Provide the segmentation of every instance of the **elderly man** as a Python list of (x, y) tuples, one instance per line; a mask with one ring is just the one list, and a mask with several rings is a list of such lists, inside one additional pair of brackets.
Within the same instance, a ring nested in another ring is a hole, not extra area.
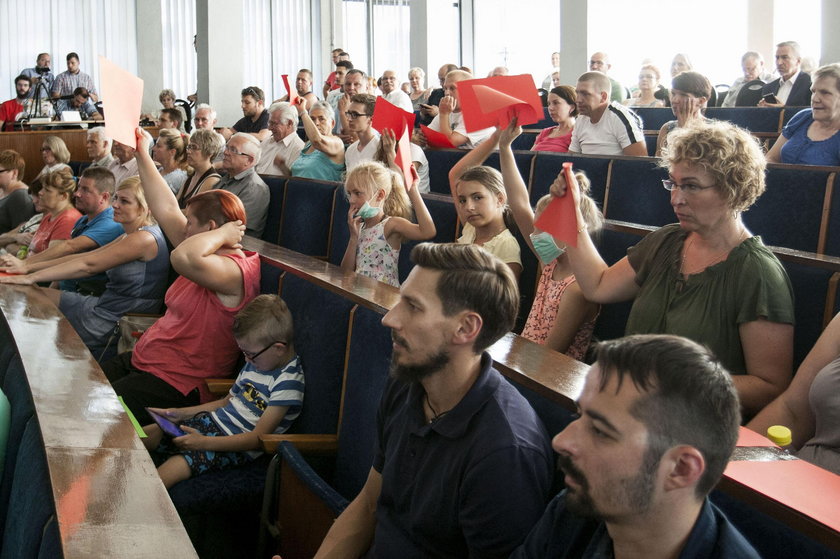
[(251, 134), (240, 132), (232, 136), (223, 150), (224, 154), (222, 168), (227, 173), (213, 188), (228, 191), (238, 196), (244, 205), (247, 217), (246, 234), (258, 238), (262, 235), (265, 224), (269, 199), (269, 191), (265, 182), (260, 178), (255, 169), (260, 159), (260, 142)]
[[(27, 274), (31, 265), (58, 259), (66, 256), (94, 250), (111, 242), (125, 233), (121, 224), (114, 222), (111, 201), (115, 188), (115, 180), (113, 175), (108, 169), (101, 167), (88, 167), (83, 171), (74, 194), (76, 208), (82, 215), (76, 222), (67, 241), (52, 244), (45, 250), (36, 254), (31, 254), (23, 261), (7, 255), (3, 257), (0, 263), (20, 274)], [(61, 290), (78, 292), (86, 295), (99, 296), (104, 292), (108, 279), (105, 273), (81, 279), (60, 281)]]
[(450, 72), (459, 68), (454, 64), (445, 64), (438, 69), (438, 77), (441, 88), (435, 88), (430, 94), (427, 103), (419, 105), (421, 123), (428, 125), (439, 112), (439, 105), (440, 101), (445, 95), (443, 88), (446, 76)]
[(303, 147), (304, 143), (297, 133), (297, 128), (299, 120), (298, 111), (287, 102), (279, 102), (271, 105), (268, 110), (270, 115), (268, 124), (271, 135), (261, 142), (259, 162), (256, 167), (257, 173), (263, 174), (291, 176), (290, 167), (299, 155)]
[(509, 69), (504, 66), (497, 66), (492, 70), (488, 73), (488, 77), (492, 77), (505, 76), (509, 75)]
[(520, 296), (510, 267), (476, 245), (422, 243), (413, 249), (410, 256), (416, 265), (400, 288), (400, 299), (381, 321), (392, 330), (391, 375), (380, 402), (375, 457), (364, 487), (331, 527), (316, 557), (505, 557), (518, 545), (540, 514), (550, 483), (553, 468), (544, 427), (530, 405), (495, 369), (486, 349), (514, 326)]
[[(429, 128), (438, 131), (448, 138), (451, 144), (456, 147), (466, 149), (472, 149), (490, 136), (493, 131), (492, 127), (471, 132), (466, 131), (461, 110), (456, 84), (460, 81), (473, 78), (471, 74), (462, 70), (453, 70), (446, 75), (444, 82), (444, 88), (445, 96), (440, 100), (439, 113), (430, 123)], [(423, 133), (418, 130), (412, 140), (422, 147), (426, 147), (427, 142)]]
[(577, 100), (576, 104), (579, 114), (573, 131), (569, 151), (574, 153), (591, 154), (647, 156), (647, 150), (642, 130), (642, 122), (640, 117), (620, 103), (609, 99), (611, 83), (608, 77), (600, 72), (587, 72), (579, 77), (576, 87)]
[(107, 135), (104, 127), (99, 126), (97, 127), (88, 129), (86, 139), (86, 148), (89, 156), (92, 162), (90, 166), (95, 167), (99, 166), (108, 168), (114, 160), (111, 151), (112, 140)]
[(342, 89), (343, 95), (338, 99), (336, 120), (338, 127), (339, 135), (346, 145), (358, 139), (350, 130), (347, 112), (351, 103), (351, 99), (355, 95), (368, 92), (368, 82), (367, 75), (361, 70), (355, 68), (348, 71), (344, 78)]
[[(601, 52), (595, 52), (590, 58), (589, 67), (590, 71), (596, 71), (607, 75), (611, 67), (608, 54)], [(620, 102), (626, 98), (626, 92), (621, 84), (616, 80), (609, 78), (611, 86), (610, 93), (610, 101), (615, 101)]]
[(201, 103), (196, 106), (193, 121), (196, 130), (201, 129), (206, 129), (213, 130), (217, 123), (217, 113), (209, 104)]
[(76, 89), (80, 87), (87, 89), (91, 98), (94, 103), (98, 101), (98, 97), (92, 77), (81, 71), (78, 53), (72, 52), (66, 55), (67, 70), (57, 75), (51, 89), (51, 96), (55, 99), (60, 97), (71, 96)]
[[(136, 150), (134, 146), (129, 146), (115, 141), (113, 143), (112, 152), (114, 159), (108, 168), (113, 173), (116, 185), (118, 185), (124, 180), (132, 176), (138, 175), (137, 164), (135, 157)], [(149, 134), (143, 129), (144, 135), (148, 136), (151, 146), (154, 142)]]
[(91, 100), (89, 92), (84, 87), (80, 87), (73, 91), (73, 99), (59, 101), (58, 106), (58, 112), (62, 113), (66, 111), (78, 111), (81, 120), (92, 120), (96, 121), (103, 120), (103, 116), (99, 112)]
[(263, 90), (255, 86), (251, 86), (244, 88), (241, 92), (241, 106), (243, 113), (243, 118), (236, 122), (232, 128), (224, 128), (220, 131), (227, 142), (235, 133), (247, 133), (253, 135), (258, 141), (262, 141), (270, 135), (268, 128), (268, 120), (269, 116), (264, 107), (265, 97)]
[[(49, 97), (51, 92), (55, 77), (50, 68), (51, 62), (51, 57), (49, 53), (40, 53), (37, 58), (35, 67), (24, 69), (20, 74), (30, 78), (32, 87), (27, 97), (33, 97), (36, 89), (39, 91), (39, 96), (43, 98)], [(40, 88), (38, 84), (44, 84)]]
[(764, 60), (760, 53), (753, 51), (748, 51), (741, 57), (741, 64), (743, 75), (737, 78), (730, 87), (722, 104), (723, 107), (735, 107), (737, 98), (740, 91), (744, 84), (756, 80), (760, 80), (766, 83), (773, 80), (772, 75), (764, 71)]
[(414, 111), (410, 97), (398, 87), (397, 78), (396, 73), (392, 70), (386, 70), (381, 77), (381, 84), (380, 88), (383, 94), (382, 97), (391, 103), (407, 112), (411, 113)]
[(27, 100), (29, 96), (31, 83), (30, 78), (24, 75), (20, 75), (15, 78), (15, 83), (16, 97), (0, 104), (0, 131), (12, 131), (15, 123), (20, 115), (26, 110)]
[(799, 44), (794, 41), (787, 41), (777, 44), (775, 56), (776, 68), (780, 78), (766, 84), (762, 89), (762, 99), (757, 105), (778, 107), (785, 106), (809, 106), (811, 98), (811, 78), (809, 74), (800, 70), (802, 61)]
[(578, 403), (579, 417), (554, 438), (553, 444), (567, 488), (555, 497), (523, 545), (510, 556), (515, 559), (554, 557), (676, 557), (698, 559), (729, 558), (758, 559), (758, 553), (707, 497), (722, 475), (738, 438), (740, 419), (739, 400), (730, 376), (711, 351), (687, 339), (663, 335), (638, 335), (599, 344), (596, 349), (596, 361), (588, 373)]

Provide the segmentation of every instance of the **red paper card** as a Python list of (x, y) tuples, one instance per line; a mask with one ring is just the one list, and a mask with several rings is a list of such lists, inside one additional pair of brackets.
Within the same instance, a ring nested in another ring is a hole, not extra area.
[(386, 129), (390, 129), (394, 132), (395, 136), (398, 141), (402, 138), (403, 133), (407, 130), (409, 137), (414, 127), (415, 115), (403, 110), (381, 97), (377, 97), (371, 124), (372, 127), (381, 133)]
[(126, 70), (118, 66), (104, 57), (100, 56), (100, 80), (103, 108), (106, 119), (106, 134), (114, 140), (131, 147), (136, 145), (135, 131), (140, 117), (143, 92), (143, 81)]
[(429, 147), (438, 148), (453, 148), (457, 147), (452, 144), (447, 136), (437, 131), (431, 129), (424, 125), (421, 125), (421, 130), (424, 134)]
[(415, 181), (418, 177), (417, 172), (412, 163), (411, 151), (410, 134), (408, 133), (407, 122), (404, 125), (403, 131), (398, 142), (396, 157), (396, 161), (403, 173), (407, 190), (410, 190)]
[[(550, 234), (564, 243), (573, 247), (577, 247), (578, 227), (573, 197), (568, 185), (566, 192), (562, 197), (554, 197), (536, 221), (535, 226), (539, 229)], [(566, 177), (567, 185), (572, 171), (572, 163), (563, 163), (563, 173)]]
[(543, 117), (543, 108), (532, 77), (527, 74), (513, 76), (501, 76), (457, 82), (459, 101), (467, 133), (494, 126), (506, 127), (513, 116), (516, 116), (519, 126), (536, 123)]
[(283, 73), (282, 78), (283, 82), (288, 94), (288, 102), (293, 105), (295, 105), (297, 100), (298, 96), (296, 89), (291, 87), (289, 81), (289, 76)]

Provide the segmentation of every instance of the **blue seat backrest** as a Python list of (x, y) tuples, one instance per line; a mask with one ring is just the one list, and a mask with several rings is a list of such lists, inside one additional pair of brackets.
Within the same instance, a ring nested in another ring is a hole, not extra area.
[(349, 203), (343, 187), (337, 189), (334, 199), (328, 261), (333, 264), (340, 265), (349, 240), (349, 230), (347, 222), (347, 216), (349, 209)]
[[(423, 194), (425, 204), (431, 215), (436, 228), (436, 236), (430, 241), (438, 243), (445, 243), (454, 242), (457, 237), (457, 227), (458, 223), (457, 212), (450, 196), (435, 194)], [(400, 282), (405, 281), (413, 266), (410, 259), (411, 249), (419, 243), (415, 241), (407, 241), (402, 244), (399, 261), (399, 276)]]
[(831, 199), (828, 203), (828, 209), (830, 218), (828, 221), (827, 231), (825, 233), (825, 244), (824, 253), (833, 256), (840, 256), (840, 180), (838, 180), (838, 174), (834, 173), (830, 178), (832, 182), (833, 186)]
[(782, 108), (776, 107), (737, 107), (727, 108), (709, 107), (706, 112), (706, 116), (709, 118), (728, 121), (752, 132), (757, 133), (775, 133), (780, 131), (780, 121), (782, 112)]
[(656, 107), (652, 108), (632, 108), (633, 111), (642, 118), (643, 124), (643, 130), (659, 130), (662, 126), (665, 123), (676, 118), (672, 110), (667, 107)]
[(82, 172), (88, 167), (90, 166), (91, 162), (89, 161), (74, 161), (72, 160), (68, 162), (69, 167), (70, 166), (74, 176), (80, 177)]
[(655, 159), (636, 159), (632, 160), (616, 159), (613, 163), (607, 197), (605, 215), (609, 219), (647, 225), (661, 226), (676, 221), (669, 194), (662, 186), (661, 180), (668, 177), (667, 171), (658, 167)]
[[(33, 416), (27, 421), (22, 435), (15, 469), (17, 473), (11, 483), (9, 510), (15, 512), (6, 516), (3, 530), (1, 559), (20, 559), (37, 557), (45, 529), (55, 513), (52, 491), (44, 445), (37, 418)], [(83, 503), (74, 503), (80, 507)]]
[[(628, 316), (632, 305), (632, 301), (602, 305), (600, 313), (596, 321), (593, 336), (599, 340), (615, 339), (623, 336)], [(612, 265), (625, 256), (628, 248), (638, 243), (643, 238), (635, 234), (608, 230), (602, 230), (596, 239), (599, 252), (608, 265)]]
[[(533, 161), (537, 152), (521, 151), (518, 152), (514, 152), (514, 157), (519, 173), (526, 185), (529, 183), (531, 174)], [(483, 164), (493, 168), (501, 172), (499, 153), (497, 151), (493, 151), (488, 157)]]
[(645, 138), (646, 147), (648, 156), (653, 157), (656, 153), (656, 146), (658, 138), (658, 135), (652, 134), (645, 134), (644, 138)]
[(514, 235), (516, 238), (520, 248), (520, 255), (523, 268), (519, 279), (520, 303), (519, 313), (514, 330), (515, 333), (520, 333), (524, 327), (526, 321), (532, 307), (536, 289), (536, 283), (542, 272), (542, 265), (531, 250), (521, 233), (517, 231)]
[(826, 170), (813, 170), (782, 168), (774, 167), (767, 170), (765, 191), (750, 209), (743, 214), (744, 223), (755, 234), (760, 235), (766, 244), (813, 252), (817, 251), (819, 242), (823, 208), (827, 184), (831, 173)]
[(512, 385), (523, 395), (538, 414), (546, 429), (551, 438), (563, 430), (574, 418), (574, 414), (566, 408), (534, 391), (522, 383), (518, 382), (511, 382)]
[(822, 332), (826, 299), (832, 289), (830, 281), (833, 275), (831, 271), (814, 266), (782, 260), (792, 284), (794, 295), (794, 317), (795, 321), (794, 336), (794, 372), (813, 346)]
[(525, 131), (512, 142), (512, 149), (517, 150), (531, 150), (533, 146), (538, 135), (538, 132)]
[(372, 464), (375, 453), (376, 427), (376, 417), (382, 392), (387, 381), (392, 347), (391, 331), (380, 323), (383, 315), (362, 307), (357, 307), (353, 316), (349, 343), (344, 400), (333, 486), (340, 494), (349, 499), (354, 498), (364, 484)]
[(350, 311), (353, 305), (348, 299), (291, 274), (287, 273), (283, 278), (280, 295), (287, 304), (294, 319), (295, 335), (295, 348), (301, 357), (305, 378), (305, 395), (302, 413), (293, 424), (290, 432), (305, 433), (336, 433), (340, 403), (343, 371)]
[(327, 258), (334, 197), (339, 183), (326, 182), (293, 178), (287, 181), (280, 232), (280, 245), (295, 251), (311, 256), (322, 258)]
[(270, 197), (265, 226), (262, 239), (275, 244), (279, 244), (280, 228), (285, 190), (287, 179), (283, 177), (267, 175), (260, 176), (265, 182), (269, 189)]
[(425, 154), (428, 161), (429, 169), (430, 191), (434, 193), (445, 194), (450, 194), (450, 190), (448, 176), (450, 169), (468, 152), (464, 150), (450, 149), (439, 150), (435, 149), (426, 149)]
[(557, 125), (551, 118), (547, 107), (543, 107), (543, 118), (536, 123), (527, 125), (528, 128), (533, 129), (541, 129)]
[(611, 159), (604, 157), (594, 157), (574, 156), (567, 154), (558, 153), (538, 152), (534, 160), (532, 177), (530, 187), (530, 200), (533, 207), (542, 196), (548, 194), (550, 187), (562, 169), (562, 163), (567, 162), (572, 162), (575, 171), (584, 171), (591, 183), (590, 195), (598, 203), (599, 207), (603, 207), (606, 185), (608, 178)]

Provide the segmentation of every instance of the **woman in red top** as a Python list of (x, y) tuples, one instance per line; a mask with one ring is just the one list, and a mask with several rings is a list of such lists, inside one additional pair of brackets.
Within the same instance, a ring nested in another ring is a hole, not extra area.
[(552, 89), (548, 95), (548, 108), (550, 117), (557, 125), (541, 131), (530, 151), (541, 151), (568, 152), (577, 113), (575, 89), (570, 86), (562, 85)]
[(171, 265), (180, 275), (168, 290), (165, 298), (166, 314), (144, 333), (133, 352), (123, 354), (103, 365), (103, 370), (114, 388), (142, 424), (151, 423), (144, 407), (187, 407), (208, 401), (211, 397), (205, 383), (206, 378), (231, 376), (235, 371), (240, 351), (233, 337), (232, 326), (235, 314), (258, 294), (260, 274), (259, 255), (243, 251), (240, 244), (245, 228), (245, 210), (239, 198), (227, 191), (213, 190), (189, 198), (185, 213), (180, 209), (175, 196), (157, 170), (149, 154), (148, 140), (138, 130), (136, 158), (138, 162), (138, 172), (152, 213), (175, 249), (171, 252)]
[(72, 172), (69, 167), (52, 172), (41, 178), (40, 205), (43, 210), (44, 216), (39, 227), (30, 244), (30, 253), (34, 254), (46, 250), (50, 245), (70, 239), (72, 230), (76, 222), (81, 216), (80, 212), (76, 210), (72, 203), (76, 185)]

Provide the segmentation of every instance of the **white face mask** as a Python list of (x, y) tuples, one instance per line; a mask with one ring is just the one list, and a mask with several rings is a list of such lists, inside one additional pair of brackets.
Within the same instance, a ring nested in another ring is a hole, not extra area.
[(542, 264), (546, 266), (560, 256), (565, 253), (565, 248), (560, 248), (549, 233), (544, 232), (534, 233), (529, 235), (532, 244)]

